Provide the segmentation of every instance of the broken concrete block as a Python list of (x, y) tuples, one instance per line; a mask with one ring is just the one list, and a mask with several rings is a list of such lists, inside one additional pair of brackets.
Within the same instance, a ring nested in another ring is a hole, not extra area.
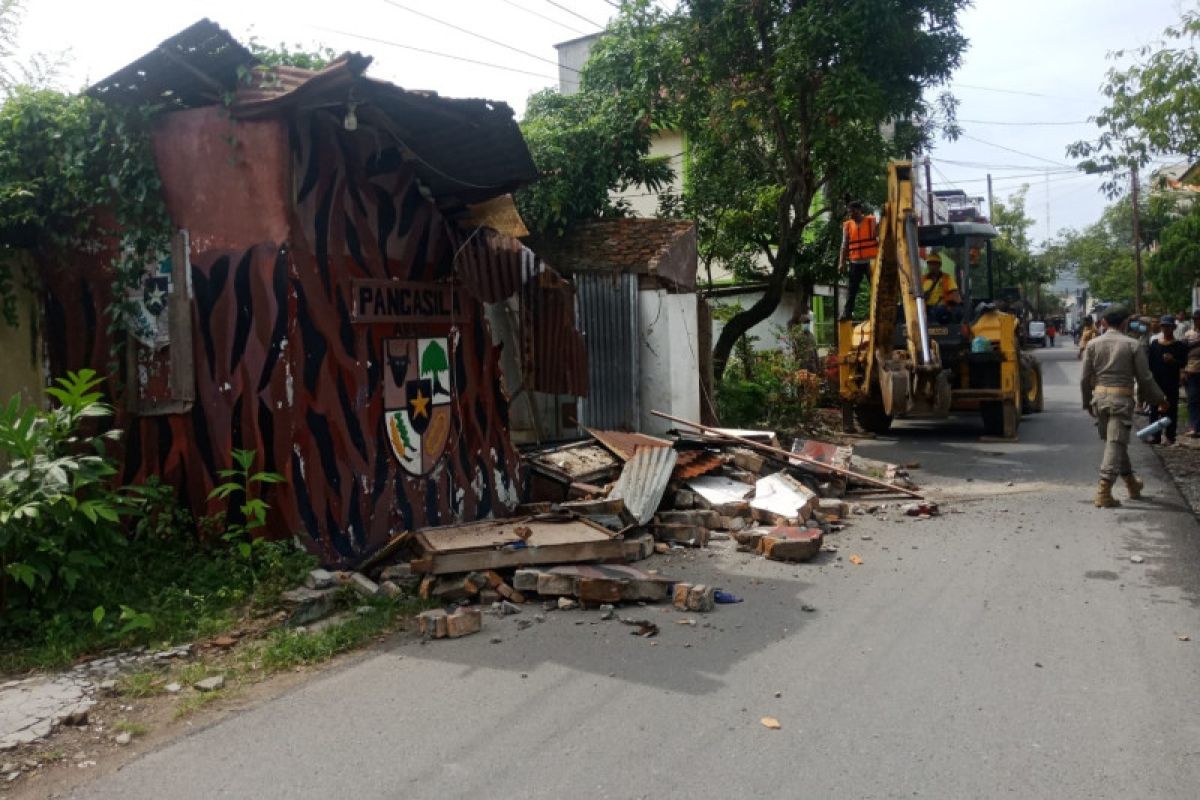
[(690, 587), (686, 600), (686, 607), (688, 611), (699, 612), (711, 612), (715, 607), (715, 588), (702, 584), (698, 584)]
[(690, 491), (681, 489), (674, 492), (672, 503), (673, 507), (677, 509), (690, 509), (694, 507), (696, 503), (696, 495)]
[(447, 638), (457, 638), (479, 632), (482, 628), (482, 614), (479, 607), (461, 607), (446, 617)]
[(304, 583), (307, 588), (316, 590), (329, 588), (335, 585), (335, 578), (334, 574), (324, 569), (315, 569), (310, 571), (305, 578)]
[(287, 625), (294, 626), (307, 625), (332, 613), (339, 588), (316, 590), (303, 587), (283, 592), (280, 596), (281, 601), (288, 607), (288, 616)]
[(722, 516), (718, 512), (707, 509), (696, 509), (692, 510), (660, 511), (656, 516), (656, 521), (660, 524), (698, 525), (713, 529), (720, 528), (722, 521)]
[(380, 589), (379, 585), (366, 576), (358, 572), (350, 573), (348, 584), (356, 591), (360, 594), (366, 597), (374, 597), (380, 593)]
[(429, 638), (443, 638), (447, 636), (447, 619), (449, 615), (444, 609), (431, 609), (420, 613), (417, 618), (419, 634)]
[(823, 532), (818, 528), (781, 527), (773, 529), (760, 539), (757, 546), (757, 551), (768, 559), (795, 562), (812, 560), (820, 551), (823, 539)]
[[(454, 576), (449, 575), (437, 577), (428, 589), (429, 597), (436, 598), (451, 602), (467, 599), (476, 595), (480, 589), (465, 576), (460, 575)], [(486, 579), (481, 582), (486, 586)]]
[(709, 530), (706, 526), (689, 524), (661, 524), (652, 526), (652, 532), (655, 539), (661, 542), (671, 542), (698, 547), (706, 546)]
[(541, 570), (533, 569), (519, 569), (515, 571), (512, 585), (515, 590), (525, 592), (537, 592), (538, 586), (538, 578), (542, 574)]
[(481, 591), (478, 596), (478, 600), (481, 605), (489, 605), (499, 603), (502, 598), (499, 592), (494, 589), (488, 588)]
[(808, 520), (817, 499), (816, 494), (791, 476), (782, 471), (759, 479), (755, 486), (755, 495), (750, 504), (752, 509), (788, 519)]
[(687, 610), (687, 604), (690, 591), (693, 587), (692, 584), (680, 582), (674, 585), (672, 597), (672, 604), (678, 610)]
[(721, 528), (725, 530), (736, 532), (743, 530), (749, 525), (749, 521), (745, 517), (739, 516), (730, 516), (728, 517), (722, 517), (722, 521)]
[(579, 604), (573, 599), (566, 597), (559, 597), (557, 603), (558, 610), (571, 610), (577, 608)]
[(768, 529), (760, 527), (752, 527), (734, 533), (734, 538), (737, 542), (740, 550), (757, 552), (760, 540), (768, 533)]
[(653, 554), (655, 541), (653, 536), (649, 533), (642, 533), (633, 535), (627, 535), (624, 540), (625, 544), (624, 552), (625, 560), (630, 562), (644, 560)]
[(761, 474), (767, 460), (762, 456), (749, 450), (742, 449), (738, 449), (734, 451), (733, 463), (739, 468), (755, 475)]
[(848, 504), (840, 499), (823, 497), (817, 499), (815, 507), (816, 511), (824, 515), (840, 518), (846, 517), (849, 513)]
[(724, 517), (745, 516), (749, 516), (751, 512), (750, 501), (736, 501), (720, 504), (712, 507), (712, 510)]
[(220, 690), (224, 687), (225, 679), (223, 675), (217, 675), (199, 681), (193, 684), (194, 688), (202, 692), (208, 692)]
[(391, 581), (384, 581), (379, 585), (382, 593), (389, 597), (394, 599), (402, 596), (405, 592), (397, 584)]
[(576, 589), (576, 577), (572, 575), (557, 575), (550, 572), (541, 572), (538, 577), (536, 590), (538, 594), (552, 596), (574, 596)]

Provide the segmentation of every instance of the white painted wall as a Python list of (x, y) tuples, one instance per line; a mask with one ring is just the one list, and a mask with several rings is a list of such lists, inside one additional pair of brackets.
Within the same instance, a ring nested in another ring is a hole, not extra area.
[[(783, 345), (780, 335), (791, 320), (795, 303), (795, 294), (787, 292), (772, 315), (751, 329), (749, 333), (757, 339), (752, 343), (756, 351), (779, 350)], [(710, 296), (708, 300), (714, 311), (719, 307), (740, 303), (743, 309), (747, 309), (763, 297), (764, 293), (760, 291), (749, 291), (735, 295)], [(713, 339), (714, 345), (725, 325), (713, 313)]]
[(650, 410), (658, 410), (691, 420), (700, 420), (699, 373), (696, 318), (697, 300), (695, 293), (672, 294), (660, 289), (639, 291), (639, 314), (642, 333), (641, 364), (639, 380), (641, 418), (639, 429), (646, 433), (664, 433), (676, 424), (651, 415)]

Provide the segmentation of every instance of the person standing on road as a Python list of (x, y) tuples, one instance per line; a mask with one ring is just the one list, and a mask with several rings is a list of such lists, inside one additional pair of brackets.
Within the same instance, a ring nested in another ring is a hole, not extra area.
[(1055, 347), (1055, 338), (1057, 334), (1057, 329), (1052, 322), (1047, 325), (1045, 333), (1051, 348)]
[[(1170, 446), (1176, 443), (1177, 422), (1182, 369), (1187, 361), (1188, 349), (1184, 343), (1175, 338), (1176, 320), (1171, 314), (1162, 316), (1160, 323), (1160, 335), (1158, 339), (1151, 341), (1149, 349), (1149, 365), (1156, 384), (1160, 387), (1166, 396), (1168, 409), (1165, 413), (1160, 413), (1156, 407), (1150, 410), (1150, 422), (1153, 423), (1165, 415), (1169, 420), (1169, 425), (1165, 432), (1166, 445)], [(1150, 443), (1161, 444), (1163, 437), (1158, 434)]]
[(1176, 337), (1181, 340), (1188, 334), (1192, 332), (1193, 328), (1189, 315), (1185, 312), (1181, 310), (1176, 313), (1176, 329), (1175, 333)]
[(1188, 348), (1187, 362), (1184, 371), (1186, 386), (1189, 423), (1190, 430), (1185, 435), (1189, 438), (1200, 438), (1200, 308), (1192, 312), (1193, 321), (1192, 328), (1182, 340)]
[(1130, 499), (1140, 499), (1143, 483), (1133, 472), (1128, 452), (1135, 402), (1135, 384), (1144, 399), (1166, 411), (1166, 397), (1155, 382), (1150, 372), (1146, 350), (1136, 340), (1125, 334), (1129, 313), (1122, 306), (1110, 306), (1103, 315), (1109, 330), (1088, 344), (1084, 354), (1081, 384), (1083, 407), (1096, 419), (1098, 431), (1105, 444), (1098, 488), (1094, 501), (1097, 508), (1109, 508), (1121, 506), (1112, 493), (1112, 488), (1118, 476), (1124, 480)]
[(1090, 317), (1084, 317), (1082, 324), (1082, 330), (1079, 336), (1077, 359), (1082, 359), (1085, 350), (1089, 342), (1098, 335), (1096, 325)]
[(871, 264), (878, 251), (878, 238), (877, 223), (873, 214), (866, 214), (863, 204), (857, 200), (849, 204), (850, 218), (843, 222), (842, 262), (849, 271), (849, 282), (846, 306), (841, 315), (841, 320), (852, 320), (857, 298), (863, 281), (869, 277)]

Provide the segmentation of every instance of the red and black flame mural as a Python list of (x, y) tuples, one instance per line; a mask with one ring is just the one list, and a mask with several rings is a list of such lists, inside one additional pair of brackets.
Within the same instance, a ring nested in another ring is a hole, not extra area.
[[(287, 481), (270, 489), (272, 536), (297, 536), (327, 564), (352, 565), (400, 531), (507, 513), (519, 498), (520, 462), (507, 434), (508, 408), (501, 382), (499, 355), (484, 318), (482, 301), (496, 302), (496, 286), (510, 282), (512, 291), (544, 293), (548, 307), (562, 306), (569, 285), (540, 265), (522, 264), (520, 243), (491, 231), (461, 231), (442, 215), (393, 146), (368, 125), (347, 133), (332, 114), (311, 113), (292, 119), (241, 124), (242, 145), (264, 156), (253, 169), (219, 164), (198, 167), (195, 139), (222, 140), (220, 116), (193, 109), (167, 126), (157, 151), (172, 220), (191, 234), (192, 350), (196, 399), (187, 413), (139, 415), (120, 402), (125, 480), (138, 482), (156, 475), (176, 486), (196, 513), (215, 511), (206, 498), (236, 448), (257, 451), (257, 468), (281, 473)], [(453, 429), (440, 463), (425, 476), (404, 471), (388, 439), (383, 389), (388, 360), (386, 340), (426, 337), (448, 339)], [(52, 373), (89, 366), (105, 372), (111, 359), (102, 311), (109, 301), (103, 256), (93, 256), (65, 268), (47, 268), (47, 344)], [(351, 313), (351, 282), (360, 278), (449, 284), (456, 295), (451, 324), (355, 323)], [(569, 352), (584, 351), (572, 314), (559, 310), (552, 322)], [(580, 362), (555, 373), (560, 387), (587, 393)], [(285, 147), (286, 175), (262, 174), (273, 147)], [(189, 133), (172, 151), (172, 131)], [(465, 253), (472, 269), (455, 269)], [(249, 234), (258, 240), (230, 241)]]

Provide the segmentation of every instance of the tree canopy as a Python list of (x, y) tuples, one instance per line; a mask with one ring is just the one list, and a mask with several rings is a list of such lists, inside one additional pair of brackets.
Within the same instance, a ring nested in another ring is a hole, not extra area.
[(1190, 10), (1183, 13), (1180, 23), (1165, 30), (1161, 41), (1130, 51), (1114, 51), (1109, 57), (1117, 62), (1131, 56), (1135, 61), (1125, 69), (1114, 67), (1108, 71), (1102, 90), (1108, 101), (1107, 106), (1092, 119), (1101, 130), (1095, 139), (1075, 142), (1067, 149), (1070, 155), (1084, 160), (1081, 166), (1084, 170), (1109, 172), (1109, 180), (1103, 185), (1112, 197), (1124, 191), (1125, 179), (1132, 167), (1145, 167), (1154, 156), (1177, 155), (1195, 159), (1200, 153), (1200, 51), (1196, 48), (1200, 34), (1200, 11)]
[[(930, 137), (930, 118), (924, 91), (947, 80), (967, 45), (956, 20), (968, 0), (814, 0), (685, 0), (669, 13), (647, 0), (628, 0), (595, 48), (583, 77), (584, 88), (643, 111), (651, 120), (683, 130), (688, 141), (690, 161), (683, 193), (684, 208), (697, 219), (702, 237), (736, 253), (752, 253), (766, 265), (764, 297), (728, 322), (714, 347), (714, 371), (720, 376), (735, 340), (776, 310), (789, 275), (806, 284), (831, 274), (836, 261), (836, 235), (813, 236), (809, 226), (825, 227), (840, 218), (844, 195), (880, 197), (886, 158), (907, 154)], [(954, 112), (949, 101), (942, 114)]]

